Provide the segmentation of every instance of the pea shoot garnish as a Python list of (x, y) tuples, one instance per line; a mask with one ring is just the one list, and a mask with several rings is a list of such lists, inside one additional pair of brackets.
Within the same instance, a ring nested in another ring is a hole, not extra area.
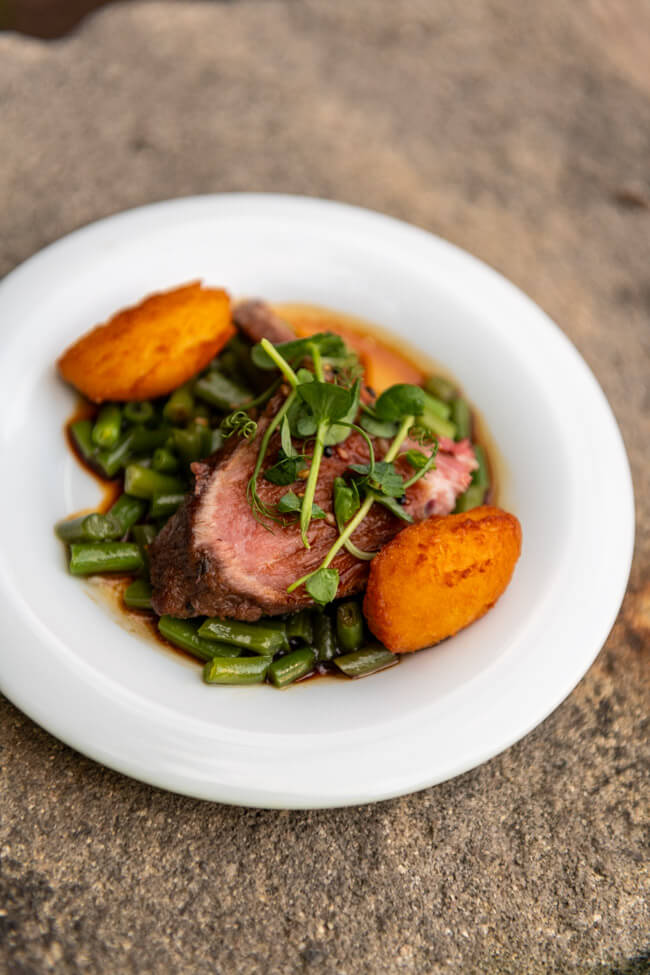
[(244, 410), (237, 410), (225, 417), (220, 424), (220, 429), (225, 439), (235, 435), (241, 436), (244, 440), (252, 440), (255, 436), (257, 432), (257, 424)]
[[(333, 504), (338, 536), (318, 568), (293, 582), (286, 590), (291, 592), (303, 585), (318, 604), (325, 605), (336, 597), (340, 575), (330, 564), (343, 547), (360, 560), (371, 560), (376, 553), (361, 551), (351, 538), (374, 504), (379, 503), (408, 524), (413, 520), (404, 507), (405, 491), (435, 466), (437, 440), (423, 433), (414, 423), (426, 412), (426, 395), (421, 388), (408, 384), (397, 384), (384, 391), (371, 406), (360, 402), (361, 378), (349, 379), (355, 372), (350, 362), (350, 354), (339, 337), (326, 333), (319, 334), (274, 346), (264, 338), (252, 351), (252, 360), (261, 369), (278, 369), (289, 388), (286, 398), (268, 425), (262, 438), (254, 471), (248, 485), (249, 502), (256, 517), (285, 522), (287, 517), (297, 516), (304, 548), (310, 548), (308, 530), (312, 520), (327, 516), (314, 501), (325, 448), (344, 442), (353, 429), (367, 442), (369, 458), (367, 463), (350, 463), (347, 476), (334, 479)], [(274, 462), (264, 470), (263, 478), (276, 485), (290, 486), (301, 477), (306, 478), (302, 497), (289, 490), (272, 509), (262, 501), (258, 489), (271, 437), (279, 429), (280, 447)], [(431, 447), (428, 454), (413, 448), (404, 453), (414, 473), (406, 481), (394, 463), (412, 430), (417, 436), (417, 443)], [(386, 453), (380, 461), (376, 459), (371, 435), (391, 440)], [(293, 438), (312, 442), (310, 454), (296, 447)], [(359, 426), (356, 421), (360, 410), (362, 414)]]

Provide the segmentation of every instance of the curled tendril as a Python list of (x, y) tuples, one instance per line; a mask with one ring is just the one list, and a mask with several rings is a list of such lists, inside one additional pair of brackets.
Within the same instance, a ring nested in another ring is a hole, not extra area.
[(253, 420), (244, 411), (240, 410), (232, 413), (223, 419), (220, 425), (220, 429), (226, 439), (233, 435), (241, 436), (247, 440), (251, 440), (256, 436), (258, 424)]
[(429, 430), (425, 427), (417, 425), (413, 425), (409, 431), (409, 437), (422, 446), (429, 446), (437, 442), (437, 437)]

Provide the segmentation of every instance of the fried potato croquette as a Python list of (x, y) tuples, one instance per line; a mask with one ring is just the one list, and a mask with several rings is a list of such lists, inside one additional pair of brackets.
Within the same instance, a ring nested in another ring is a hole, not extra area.
[(96, 327), (71, 346), (59, 359), (58, 366), (61, 376), (94, 402), (150, 399), (167, 394), (203, 369), (233, 335), (235, 331), (231, 321), (230, 300), (226, 292), (219, 289), (203, 288), (200, 282), (193, 282), (170, 291), (154, 294), (146, 298), (138, 305), (118, 311), (108, 322)]
[(400, 533), (373, 559), (363, 607), (370, 631), (392, 652), (410, 652), (432, 645), (454, 634), (486, 613), (496, 602), (508, 585), (521, 550), (521, 527), (516, 517), (496, 507), (482, 506), (464, 513), (435, 517), (408, 527)]

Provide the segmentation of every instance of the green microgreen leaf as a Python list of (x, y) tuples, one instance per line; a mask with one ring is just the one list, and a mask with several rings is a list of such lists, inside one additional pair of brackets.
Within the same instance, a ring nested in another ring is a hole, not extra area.
[(400, 519), (410, 524), (413, 523), (413, 518), (396, 499), (396, 498), (378, 494), (374, 492), (369, 492), (375, 501), (383, 506)]
[(302, 403), (297, 405), (296, 413), (294, 421), (294, 430), (296, 435), (304, 439), (314, 436), (316, 432), (318, 424), (306, 403)]
[[(334, 512), (339, 533), (344, 532), (346, 523), (350, 521), (360, 508), (361, 503), (356, 482), (351, 480), (349, 486), (342, 477), (337, 477), (334, 482), (333, 496), (334, 500)], [(360, 550), (348, 537), (345, 542), (346, 549), (358, 559), (369, 561), (378, 553)]]
[(353, 401), (353, 395), (352, 391), (331, 383), (315, 381), (311, 383), (302, 384), (297, 387), (298, 394), (303, 401), (307, 403), (317, 423), (342, 420), (351, 408)]
[(380, 461), (375, 463), (374, 471), (369, 464), (356, 464), (350, 465), (350, 469), (361, 476), (362, 480), (370, 488), (380, 494), (395, 498), (400, 497), (404, 494), (404, 481), (392, 462)]
[(398, 425), (393, 422), (380, 420), (369, 412), (365, 411), (360, 419), (360, 424), (371, 436), (386, 438), (392, 438), (397, 433)]
[(296, 513), (300, 512), (302, 503), (301, 499), (294, 492), (287, 492), (280, 500), (277, 505), (278, 512), (282, 514)]
[(397, 421), (408, 415), (419, 415), (424, 411), (426, 395), (421, 388), (411, 384), (395, 384), (381, 394), (375, 404), (375, 413), (380, 420)]
[(336, 569), (326, 568), (320, 568), (307, 579), (305, 583), (305, 587), (314, 600), (321, 605), (325, 605), (330, 602), (335, 598), (337, 592), (339, 581), (339, 574)]
[(407, 460), (411, 466), (415, 468), (416, 472), (413, 476), (406, 481), (404, 485), (405, 489), (409, 487), (425, 475), (436, 466), (435, 461), (437, 454), (439, 445), (437, 439), (433, 444), (431, 451), (428, 457), (420, 451), (412, 450), (407, 451), (405, 455)]
[[(319, 333), (305, 338), (277, 344), (275, 348), (287, 362), (293, 364), (311, 355), (309, 345), (314, 345), (318, 348), (322, 356), (333, 357), (344, 357), (347, 352), (345, 344), (339, 336), (332, 333)], [(254, 346), (251, 352), (251, 358), (254, 364), (260, 368), (266, 370), (275, 369), (276, 365), (260, 343)]]
[[(277, 505), (277, 511), (281, 514), (300, 514), (302, 507), (302, 499), (293, 492), (290, 491), (281, 498)], [(311, 520), (327, 518), (327, 513), (318, 505), (314, 503), (312, 505)]]
[[(315, 435), (317, 427), (317, 422), (312, 413), (310, 408), (304, 400), (297, 398), (288, 412), (288, 418), (292, 435), (304, 439)], [(313, 373), (306, 369), (302, 368), (297, 371), (297, 377), (300, 384), (313, 383), (315, 380)]]
[(341, 443), (345, 441), (351, 432), (350, 424), (354, 422), (359, 408), (359, 404), (361, 387), (361, 381), (357, 379), (351, 391), (351, 400), (350, 405), (347, 411), (340, 419), (341, 423), (336, 423), (331, 426), (325, 435), (324, 443), (329, 446)]
[(353, 479), (349, 484), (341, 477), (336, 477), (334, 483), (333, 492), (335, 517), (339, 525), (345, 525), (356, 513), (359, 509), (361, 503), (356, 482)]
[(280, 429), (281, 439), (281, 446), (287, 459), (298, 455), (298, 451), (294, 449), (291, 438), (291, 432), (287, 416), (284, 416), (282, 422)]
[(280, 486), (285, 486), (294, 483), (297, 479), (298, 472), (305, 468), (306, 464), (301, 455), (288, 457), (281, 448), (278, 452), (278, 459), (275, 464), (268, 468), (264, 473), (264, 478), (271, 483)]

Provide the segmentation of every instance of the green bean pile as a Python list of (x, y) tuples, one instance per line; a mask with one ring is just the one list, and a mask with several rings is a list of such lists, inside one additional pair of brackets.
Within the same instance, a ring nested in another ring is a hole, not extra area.
[[(148, 546), (181, 504), (192, 483), (190, 464), (212, 454), (230, 436), (255, 437), (257, 411), (279, 387), (280, 380), (255, 365), (249, 345), (237, 335), (200, 375), (161, 400), (103, 404), (92, 416), (70, 423), (69, 434), (82, 459), (104, 479), (120, 478), (123, 492), (106, 513), (96, 512), (57, 523), (56, 534), (69, 548), (69, 571), (76, 576), (113, 573), (134, 577), (123, 593), (125, 607), (153, 614), (148, 565)], [(247, 684), (267, 681), (279, 689), (316, 672), (333, 671), (352, 678), (365, 676), (397, 663), (399, 658), (372, 639), (365, 628), (359, 601), (349, 598), (324, 607), (252, 623), (212, 618), (186, 620), (165, 616), (156, 618), (160, 637), (204, 663), (203, 678), (207, 684)], [(430, 376), (425, 385), (425, 409), (416, 422), (431, 434), (459, 439), (472, 436), (470, 407), (447, 379)], [(474, 446), (479, 465), (469, 489), (458, 500), (456, 511), (465, 511), (482, 504), (489, 488), (488, 468), (481, 446)], [(368, 415), (366, 430), (380, 437), (386, 434), (371, 428), (380, 421)]]
[(365, 676), (398, 662), (398, 656), (366, 638), (360, 604), (354, 600), (346, 600), (334, 608), (301, 611), (283, 619), (269, 618), (252, 623), (212, 618), (197, 621), (181, 620), (166, 616), (159, 618), (159, 631), (169, 641), (205, 662), (203, 677), (207, 684), (238, 684), (259, 683), (267, 680), (276, 687), (282, 688), (307, 675), (331, 669), (331, 664), (348, 677)]

